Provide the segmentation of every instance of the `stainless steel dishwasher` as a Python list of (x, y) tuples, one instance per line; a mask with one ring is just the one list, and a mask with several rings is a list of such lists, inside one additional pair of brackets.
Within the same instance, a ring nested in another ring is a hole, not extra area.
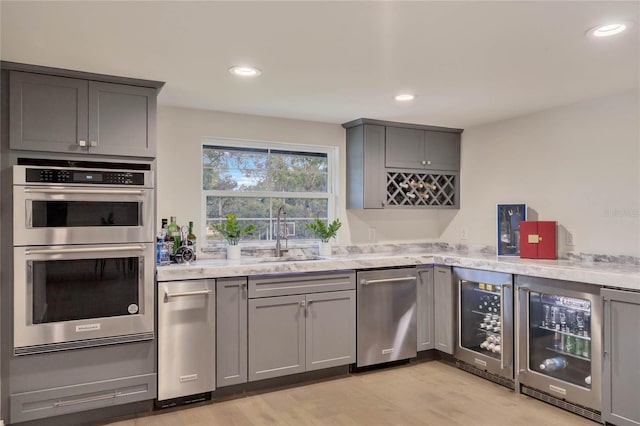
[(207, 280), (158, 282), (158, 400), (161, 401), (205, 393), (215, 390), (215, 279)]
[(408, 268), (357, 271), (357, 367), (360, 367), (415, 357), (417, 353), (416, 347), (417, 337), (417, 273), (415, 268)]

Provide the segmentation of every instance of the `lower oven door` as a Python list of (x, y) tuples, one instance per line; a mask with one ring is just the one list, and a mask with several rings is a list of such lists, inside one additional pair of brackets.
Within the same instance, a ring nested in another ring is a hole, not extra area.
[(150, 243), (101, 245), (14, 247), (14, 354), (19, 355), (134, 341), (153, 339), (154, 321), (153, 287), (154, 279), (154, 245)]

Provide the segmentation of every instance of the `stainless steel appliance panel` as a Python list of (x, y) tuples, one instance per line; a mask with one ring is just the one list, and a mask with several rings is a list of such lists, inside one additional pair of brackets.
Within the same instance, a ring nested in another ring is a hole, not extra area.
[(14, 247), (14, 354), (36, 353), (129, 341), (152, 339), (154, 328), (154, 299), (153, 281), (155, 262), (155, 245), (151, 243), (133, 243), (126, 244)]
[(215, 354), (215, 279), (203, 280), (164, 282), (158, 283), (158, 401), (207, 392), (215, 390), (216, 369)]
[(357, 272), (357, 366), (360, 367), (415, 357), (417, 353), (416, 347), (417, 335), (417, 291), (416, 282), (417, 276), (415, 268), (402, 268), (365, 271)]
[(514, 332), (513, 319), (513, 279), (511, 274), (454, 267), (453, 271), (457, 287), (457, 296), (458, 327), (454, 352), (454, 357), (482, 370), (513, 380), (514, 376), (513, 359), (513, 340)]
[(602, 334), (602, 303), (599, 286), (572, 282), (524, 276), (518, 276), (516, 280), (517, 286), (518, 328), (518, 375), (521, 384), (541, 391), (563, 400), (599, 411), (601, 406)]
[[(77, 173), (61, 167), (13, 166), (13, 203), (14, 246), (39, 245), (74, 244), (141, 242), (153, 242), (155, 236), (153, 212), (154, 202), (153, 175), (151, 171), (138, 171), (134, 172), (94, 169), (83, 169), (81, 175), (88, 177), (94, 177), (99, 181), (101, 176), (114, 175), (108, 182), (93, 182), (89, 179), (86, 183), (48, 183), (49, 175), (44, 174), (39, 182), (29, 182), (24, 178), (30, 170), (42, 173), (53, 171), (63, 174), (64, 180)], [(135, 172), (140, 182), (132, 185), (125, 177)]]

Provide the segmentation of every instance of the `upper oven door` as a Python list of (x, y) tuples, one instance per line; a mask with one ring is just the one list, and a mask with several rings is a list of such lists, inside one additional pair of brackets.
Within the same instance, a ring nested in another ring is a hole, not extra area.
[(90, 185), (85, 186), (13, 185), (13, 205), (14, 246), (38, 245), (149, 242), (154, 242), (153, 216), (154, 192), (149, 188), (109, 187)]

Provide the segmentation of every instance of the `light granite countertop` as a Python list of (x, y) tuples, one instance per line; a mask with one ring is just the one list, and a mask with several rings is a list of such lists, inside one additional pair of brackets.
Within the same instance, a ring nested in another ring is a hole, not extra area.
[(640, 291), (640, 266), (633, 263), (622, 263), (576, 260), (545, 260), (523, 259), (516, 257), (501, 257), (481, 253), (471, 254), (462, 252), (429, 250), (414, 247), (406, 248), (394, 245), (391, 250), (384, 252), (356, 252), (344, 253), (325, 258), (309, 255), (298, 258), (274, 258), (244, 257), (240, 260), (230, 261), (223, 259), (208, 259), (198, 260), (189, 264), (158, 266), (157, 271), (158, 281), (167, 281), (210, 278), (329, 271), (351, 269), (362, 269), (435, 264), (503, 272), (508, 273), (580, 282)]

